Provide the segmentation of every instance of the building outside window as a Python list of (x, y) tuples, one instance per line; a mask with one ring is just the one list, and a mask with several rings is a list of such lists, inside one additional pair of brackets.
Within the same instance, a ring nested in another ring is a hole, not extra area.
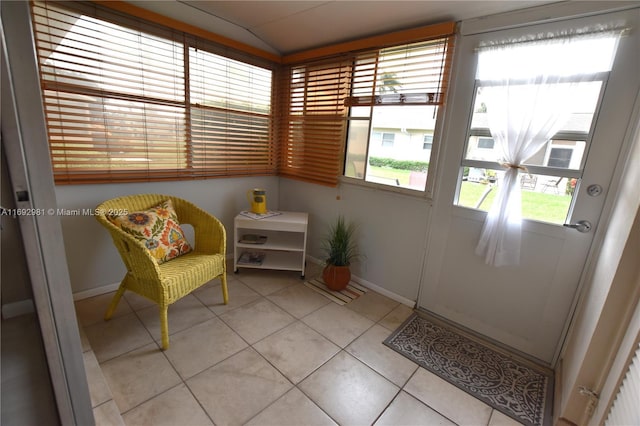
[(428, 134), (423, 136), (423, 149), (426, 150), (431, 150), (433, 145), (433, 135)]
[(393, 133), (382, 133), (381, 144), (382, 147), (387, 148), (393, 148), (394, 146), (395, 134)]
[(438, 88), (442, 85), (443, 65), (447, 57), (448, 44), (446, 38), (432, 41), (383, 49), (374, 57), (364, 57), (355, 60), (352, 82), (352, 95), (348, 101), (349, 105), (347, 140), (344, 175), (349, 178), (354, 178), (377, 184), (416, 191), (425, 191), (438, 120), (439, 105), (442, 101)]
[(494, 147), (495, 141), (491, 138), (482, 137), (478, 138), (478, 148), (483, 149), (493, 149)]

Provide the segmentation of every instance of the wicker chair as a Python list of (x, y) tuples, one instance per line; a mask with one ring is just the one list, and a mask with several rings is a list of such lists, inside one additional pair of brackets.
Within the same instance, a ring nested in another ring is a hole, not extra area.
[[(124, 263), (127, 271), (105, 315), (105, 320), (109, 320), (125, 290), (130, 290), (159, 304), (162, 341), (162, 347), (165, 351), (169, 345), (168, 321), (167, 314), (168, 306), (213, 279), (220, 278), (224, 304), (228, 304), (228, 292), (226, 278), (226, 235), (224, 227), (218, 219), (188, 201), (173, 196), (156, 194), (143, 194), (121, 197), (106, 201), (96, 207), (96, 218), (110, 233)], [(192, 251), (169, 261), (159, 264), (142, 242), (113, 224), (107, 216), (110, 212), (125, 210), (130, 212), (143, 211), (159, 204), (170, 198), (180, 223), (193, 225), (195, 235), (195, 243)]]

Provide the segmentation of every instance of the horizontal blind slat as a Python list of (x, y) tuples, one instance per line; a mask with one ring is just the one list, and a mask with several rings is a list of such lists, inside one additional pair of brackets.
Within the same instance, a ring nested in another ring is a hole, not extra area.
[(275, 174), (278, 153), (275, 145), (271, 105), (273, 70), (268, 66), (244, 63), (209, 51), (230, 52), (188, 35), (112, 11), (88, 2), (56, 3), (32, 2), (32, 15), (54, 173), (56, 183), (116, 182)]

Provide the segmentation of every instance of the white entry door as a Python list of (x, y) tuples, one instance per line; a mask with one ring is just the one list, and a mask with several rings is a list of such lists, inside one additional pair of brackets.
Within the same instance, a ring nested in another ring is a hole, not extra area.
[[(579, 291), (579, 283), (595, 236), (609, 198), (615, 194), (617, 181), (622, 177), (615, 175), (616, 167), (624, 161), (624, 154), (629, 145), (626, 136), (632, 117), (640, 86), (640, 42), (639, 38), (640, 8), (623, 11), (493, 32), (477, 31), (464, 25), (456, 47), (452, 88), (442, 140), (442, 161), (439, 165), (438, 180), (431, 218), (427, 252), (417, 307), (427, 310), (548, 364), (553, 365)], [(490, 267), (474, 253), (486, 215), (487, 203), (495, 193), (494, 181), (501, 174), (485, 166), (496, 159), (481, 157), (492, 148), (491, 137), (480, 122), (484, 106), (478, 97), (482, 93), (475, 81), (477, 49), (481, 42), (510, 40), (550, 33), (568, 33), (601, 26), (625, 27), (630, 29), (620, 40), (611, 72), (606, 75), (595, 95), (592, 114), (585, 132), (579, 116), (532, 159), (527, 173), (521, 172), (521, 184), (525, 205), (520, 266)], [(565, 203), (565, 216), (545, 219), (545, 215), (560, 208), (554, 202)], [(580, 232), (563, 224), (575, 224), (585, 220), (592, 226)]]

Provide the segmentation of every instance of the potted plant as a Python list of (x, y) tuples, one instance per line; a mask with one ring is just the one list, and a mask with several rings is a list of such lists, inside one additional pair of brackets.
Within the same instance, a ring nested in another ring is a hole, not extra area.
[(351, 223), (346, 223), (343, 217), (339, 216), (331, 226), (328, 233), (323, 241), (323, 249), (327, 254), (326, 265), (322, 274), (325, 284), (332, 290), (339, 291), (345, 289), (351, 278), (350, 268), (349, 268), (351, 261), (358, 257), (357, 248), (354, 239), (355, 226)]

